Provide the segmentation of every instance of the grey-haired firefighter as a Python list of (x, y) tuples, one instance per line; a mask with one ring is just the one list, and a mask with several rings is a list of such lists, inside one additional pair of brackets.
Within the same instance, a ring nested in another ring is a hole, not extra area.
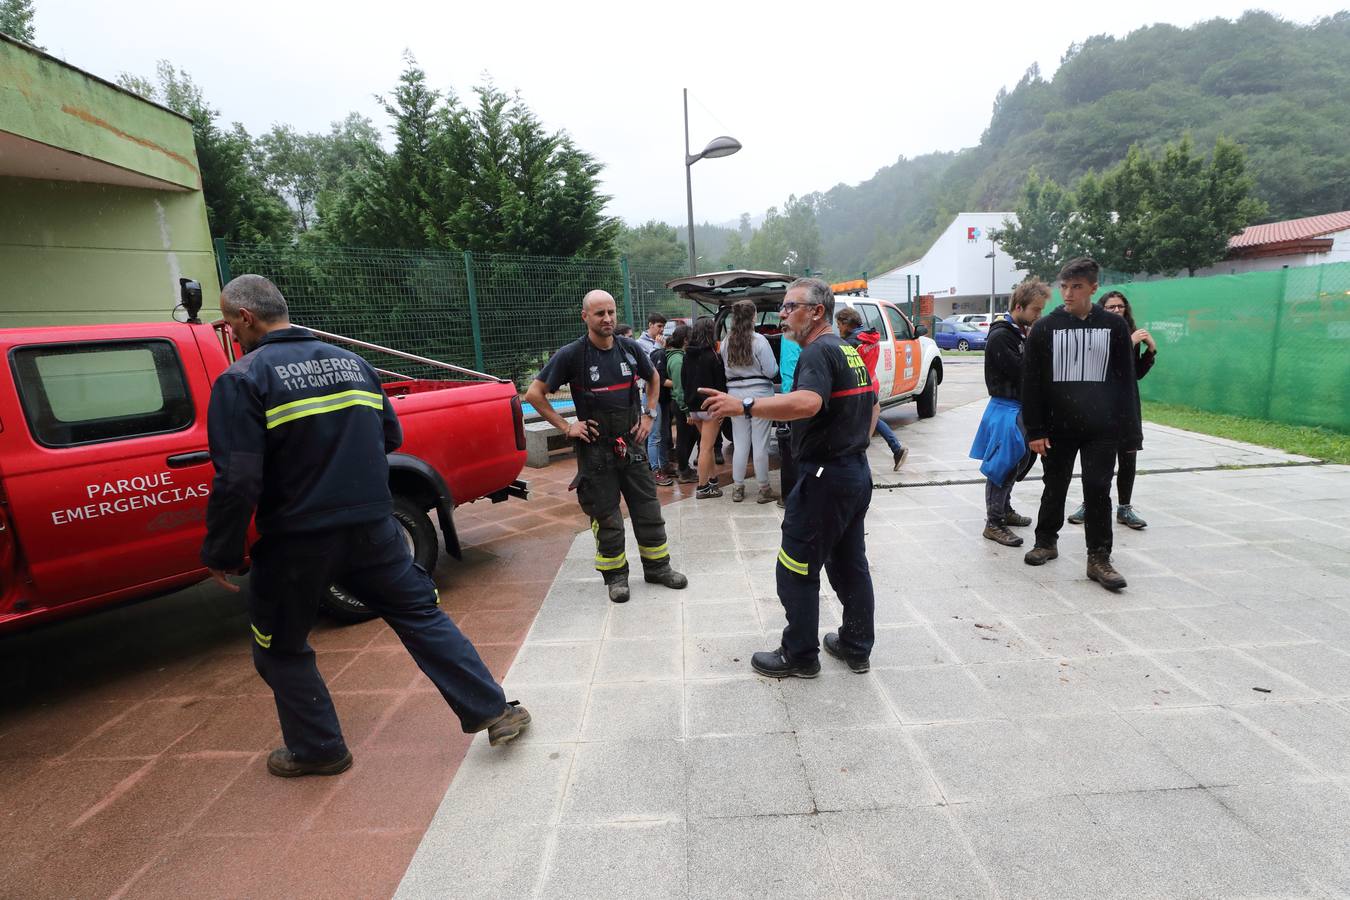
[[(525, 398), (545, 420), (577, 441), (577, 476), (573, 483), (582, 510), (590, 517), (596, 541), (595, 568), (602, 574), (611, 602), (623, 603), (630, 598), (623, 518), (619, 506), (621, 495), (629, 510), (646, 580), (679, 590), (687, 586), (687, 578), (672, 568), (665, 526), (652, 474), (644, 450), (655, 416), (661, 386), (647, 354), (632, 339), (615, 336), (616, 308), (612, 295), (595, 289), (584, 296), (581, 315), (588, 333), (558, 350), (530, 386)], [(549, 405), (546, 395), (569, 383), (578, 420), (570, 424)], [(640, 408), (638, 378), (646, 381), (648, 408)]]
[(469, 640), (439, 608), (434, 581), (413, 560), (392, 513), (387, 454), (402, 444), (402, 428), (374, 370), (362, 359), (290, 324), (287, 303), (278, 288), (260, 275), (242, 275), (225, 285), (220, 296), (220, 311), (247, 353), (217, 378), (211, 391), (207, 427), (215, 477), (206, 514), (206, 535), (200, 557), (218, 584), (237, 592), (227, 575), (241, 572), (248, 527), (255, 511), (259, 540), (252, 545), (249, 608), (254, 666), (273, 691), (285, 745), (268, 755), (267, 770), (278, 777), (338, 774), (353, 765), (334, 707), (307, 639), (316, 615), (316, 598), (335, 581), (346, 585), (387, 622), (457, 716), (465, 733), (487, 730), (492, 746), (517, 738), (530, 722), (529, 712), (506, 697)]
[(856, 673), (867, 673), (874, 644), (874, 590), (866, 555), (864, 527), (872, 493), (872, 480), (866, 452), (880, 411), (870, 374), (858, 351), (830, 332), (835, 300), (829, 284), (814, 278), (799, 278), (788, 287), (780, 313), (782, 328), (802, 349), (794, 375), (794, 391), (770, 397), (741, 399), (719, 392), (700, 388), (710, 398), (703, 408), (726, 418), (735, 415), (791, 422), (791, 452), (799, 467), (796, 482), (787, 498), (776, 568), (776, 584), (787, 622), (778, 649), (753, 653), (750, 666), (760, 674), (777, 678), (814, 678), (820, 673), (818, 631), (820, 574), (823, 568), (843, 607), (841, 628), (824, 636), (824, 649)]

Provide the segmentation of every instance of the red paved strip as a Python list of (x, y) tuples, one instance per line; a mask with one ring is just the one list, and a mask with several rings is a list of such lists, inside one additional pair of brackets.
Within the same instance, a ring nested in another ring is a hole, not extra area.
[[(273, 779), (262, 763), (280, 739), (271, 693), (253, 670), (244, 603), (215, 589), (196, 589), (0, 641), (0, 767), (0, 844), (6, 848), (2, 895), (20, 897), (388, 897), (394, 892), (470, 743), (441, 699), (382, 621), (340, 627), (321, 621), (311, 639), (357, 762), (350, 772), (335, 778)], [(527, 470), (532, 500), (470, 504), (455, 512), (465, 560), (443, 559), (437, 575), (443, 606), (475, 643), (497, 678), (508, 670), (576, 533), (588, 526), (567, 486), (576, 470), (569, 456), (542, 470)], [(693, 484), (657, 490), (664, 503), (691, 496)]]

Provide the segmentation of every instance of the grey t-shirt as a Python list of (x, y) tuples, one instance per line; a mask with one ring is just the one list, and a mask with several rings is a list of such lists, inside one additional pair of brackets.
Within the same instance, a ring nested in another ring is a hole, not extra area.
[(770, 343), (764, 335), (752, 332), (752, 346), (753, 356), (752, 363), (747, 366), (733, 366), (728, 359), (729, 346), (730, 342), (729, 338), (722, 340), (721, 351), (729, 387), (747, 387), (757, 384), (772, 386), (772, 382), (778, 371)]

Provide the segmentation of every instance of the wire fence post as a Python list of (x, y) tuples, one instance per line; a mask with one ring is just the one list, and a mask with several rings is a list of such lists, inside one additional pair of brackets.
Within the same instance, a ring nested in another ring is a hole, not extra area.
[(623, 283), (623, 298), (625, 321), (632, 325), (635, 332), (640, 332), (640, 328), (633, 317), (633, 312), (631, 292), (631, 283), (629, 263), (626, 255), (621, 255), (620, 260), (620, 265)]
[(216, 238), (213, 242), (215, 253), (217, 273), (221, 289), (232, 279), (229, 261), (229, 256), (225, 238)]
[(1288, 286), (1289, 269), (1286, 265), (1282, 272), (1277, 300), (1270, 350), (1270, 360), (1269, 375), (1265, 380), (1265, 395), (1262, 419), (1270, 420), (1273, 399), (1282, 322)]
[(482, 341), (477, 296), (475, 283), (473, 257), (471, 251), (464, 251), (463, 254), (472, 333), (472, 338), (476, 368), (480, 371), (485, 370)]

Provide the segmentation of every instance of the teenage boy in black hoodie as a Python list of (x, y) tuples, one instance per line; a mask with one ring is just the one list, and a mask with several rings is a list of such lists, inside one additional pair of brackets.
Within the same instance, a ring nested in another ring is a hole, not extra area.
[(1132, 341), (1124, 319), (1092, 305), (1100, 268), (1094, 260), (1084, 257), (1069, 261), (1058, 275), (1063, 304), (1033, 325), (1025, 346), (1022, 391), (1023, 417), (1030, 449), (1043, 457), (1044, 483), (1033, 548), (1025, 555), (1025, 563), (1038, 566), (1057, 557), (1057, 537), (1064, 520), (1064, 505), (1076, 458), (1081, 455), (1087, 553), (1087, 577), (1114, 591), (1126, 587), (1126, 581), (1111, 565), (1112, 538), (1110, 489), (1118, 446), (1141, 435)]

